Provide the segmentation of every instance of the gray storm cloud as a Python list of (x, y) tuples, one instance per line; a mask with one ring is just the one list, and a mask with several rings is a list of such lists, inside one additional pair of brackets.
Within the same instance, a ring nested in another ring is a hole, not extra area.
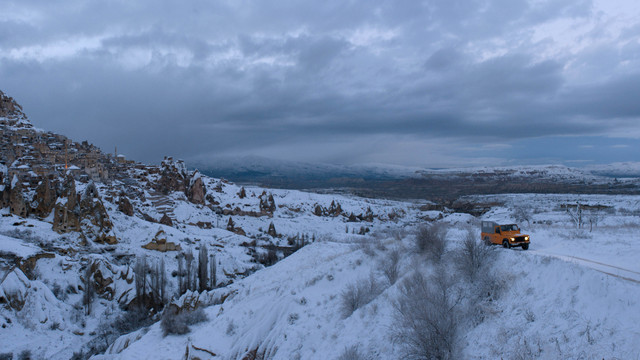
[[(283, 159), (340, 162), (388, 162), (411, 165), (478, 164), (486, 158), (510, 161), (519, 155), (511, 151), (515, 142), (560, 137), (624, 137), (635, 143), (640, 136), (640, 109), (635, 94), (640, 93), (640, 44), (637, 40), (640, 30), (633, 2), (619, 1), (617, 7), (595, 1), (454, 0), (450, 1), (328, 1), (309, 3), (289, 1), (146, 2), (8, 1), (5, 14), (0, 16), (0, 87), (21, 102), (35, 125), (94, 142), (108, 151), (115, 146), (133, 158), (154, 163), (167, 154), (198, 160), (219, 156), (257, 154)], [(559, 154), (576, 141), (556, 144)]]

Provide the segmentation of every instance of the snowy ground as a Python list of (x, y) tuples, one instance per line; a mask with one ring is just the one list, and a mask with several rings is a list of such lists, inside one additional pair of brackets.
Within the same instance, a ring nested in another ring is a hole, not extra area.
[[(560, 203), (577, 199), (514, 194), (507, 203), (525, 201), (545, 209), (533, 214), (531, 226), (521, 225), (533, 238), (530, 250), (494, 248), (499, 254), (493, 268), (506, 285), (497, 300), (484, 304), (484, 318), (478, 323), (463, 319), (458, 345), (461, 356), (467, 359), (528, 359), (532, 358), (553, 359), (636, 359), (640, 353), (639, 305), (640, 285), (637, 281), (619, 276), (612, 270), (614, 265), (635, 272), (640, 271), (636, 260), (640, 244), (636, 242), (638, 217), (620, 209), (635, 208), (638, 198), (588, 197), (589, 201), (614, 206), (592, 231), (576, 231), (566, 213), (555, 208)], [(379, 265), (394, 247), (402, 249), (402, 275), (407, 278), (413, 270), (429, 271), (428, 260), (414, 253), (411, 234), (400, 241), (388, 234), (369, 238), (370, 244), (362, 244), (361, 239), (345, 237), (308, 246), (274, 266), (259, 272), (233, 285), (235, 295), (224, 303), (206, 308), (209, 321), (192, 326), (192, 333), (185, 336), (170, 335), (164, 338), (158, 323), (136, 341), (132, 341), (141, 334), (127, 338), (131, 341), (127, 348), (115, 347), (100, 359), (177, 359), (189, 349), (191, 356), (203, 358), (240, 359), (253, 351), (270, 359), (336, 359), (348, 348), (356, 346), (359, 353), (373, 359), (399, 359), (402, 345), (390, 336), (395, 321), (392, 303), (398, 296), (398, 285), (384, 285), (384, 290), (372, 301), (344, 319), (341, 312), (342, 294), (349, 285), (373, 277), (384, 283)], [(453, 214), (443, 220), (451, 224), (448, 237), (450, 256), (454, 255), (469, 225), (476, 225), (478, 220), (467, 215)], [(511, 222), (509, 204), (484, 215), (486, 219)], [(551, 224), (537, 224), (539, 220), (552, 220)], [(594, 266), (594, 261), (607, 265)]]
[[(279, 232), (292, 235), (298, 232), (314, 234), (319, 239), (276, 264), (210, 293), (210, 297), (231, 294), (223, 303), (206, 307), (207, 321), (192, 325), (190, 334), (163, 336), (159, 322), (122, 337), (103, 355), (93, 356), (97, 359), (178, 359), (184, 357), (206, 359), (242, 359), (249, 354), (263, 354), (270, 359), (335, 359), (354, 346), (360, 354), (372, 359), (401, 359), (403, 345), (392, 337), (392, 330), (397, 322), (393, 304), (398, 298), (400, 284), (416, 270), (429, 274), (434, 264), (415, 251), (413, 230), (423, 216), (436, 217), (430, 212), (420, 212), (414, 203), (392, 202), (274, 190), (274, 196), (279, 207), (273, 218), (233, 217), (249, 233), (258, 233), (273, 221)], [(529, 211), (528, 222), (520, 222), (521, 228), (532, 237), (530, 250), (494, 248), (498, 256), (491, 268), (504, 285), (497, 298), (481, 303), (483, 318), (461, 318), (457, 347), (460, 357), (467, 359), (575, 359), (637, 359), (640, 352), (640, 303), (640, 265), (638, 261), (640, 218), (640, 196), (501, 195), (477, 197), (480, 202), (503, 201), (480, 219), (468, 215), (444, 213), (443, 223), (449, 225), (447, 262), (452, 262), (468, 229), (479, 234), (479, 220), (515, 223), (513, 209), (524, 205)], [(50, 290), (55, 282), (77, 285), (79, 278), (64, 271), (77, 273), (83, 257), (57, 256), (38, 263), (41, 278), (29, 284), (43, 295), (27, 307), (33, 320), (25, 321), (22, 315), (0, 310), (0, 348), (17, 353), (29, 347), (36, 358), (65, 359), (93, 337), (90, 332), (102, 321), (97, 317), (84, 317), (70, 306), (80, 300), (80, 294), (71, 294), (64, 303), (52, 296)], [(224, 268), (243, 267), (250, 263), (238, 243), (246, 239), (222, 229), (200, 229), (194, 226), (181, 225), (177, 228), (163, 227), (172, 240), (188, 246), (182, 238), (200, 239), (193, 246), (204, 243), (219, 250)], [(117, 213), (106, 204), (120, 234), (125, 234), (117, 252), (161, 256), (139, 249), (161, 226)], [(51, 231), (49, 225), (29, 219), (34, 239), (26, 242), (15, 237), (14, 217), (0, 217), (1, 243), (7, 252), (31, 252), (39, 239), (48, 239), (58, 247), (66, 240)], [(345, 222), (342, 218), (317, 217), (311, 213), (316, 203), (326, 206), (336, 198), (346, 211), (361, 213), (369, 206), (379, 217), (370, 225), (372, 232), (367, 236), (347, 234), (345, 228), (363, 225)], [(380, 288), (372, 300), (347, 316), (343, 313), (343, 295), (350, 285), (364, 282), (375, 279)], [(563, 205), (579, 202), (591, 206), (600, 205), (601, 210), (585, 212), (583, 218), (592, 220), (582, 230), (576, 228)], [(400, 280), (392, 285), (385, 280), (380, 266), (394, 249), (400, 249)], [(234, 206), (255, 207), (260, 189), (247, 188), (248, 198), (241, 200), (228, 196)], [(215, 219), (215, 215), (194, 206), (177, 211), (176, 216)], [(111, 303), (98, 299), (93, 309), (96, 314), (119, 312)], [(60, 328), (39, 324), (51, 311), (58, 313)], [(466, 288), (452, 264), (448, 266), (452, 275)], [(404, 214), (402, 218), (387, 219), (390, 212)], [(109, 253), (90, 256), (110, 258)], [(230, 194), (240, 189), (228, 187)]]
[[(163, 231), (167, 241), (179, 244), (183, 250), (196, 251), (204, 245), (216, 256), (218, 285), (229, 283), (263, 267), (250, 256), (247, 244), (259, 239), (258, 243), (288, 246), (288, 237), (303, 236), (309, 241), (334, 236), (342, 237), (358, 231), (362, 227), (372, 230), (379, 230), (400, 224), (415, 224), (421, 212), (414, 203), (364, 199), (345, 196), (316, 194), (284, 190), (267, 190), (275, 199), (277, 208), (272, 216), (233, 216), (217, 214), (207, 207), (186, 202), (183, 194), (175, 193), (169, 196), (175, 223), (173, 227), (145, 221), (138, 216), (127, 216), (117, 210), (117, 205), (108, 196), (111, 188), (98, 184), (106, 208), (119, 241), (117, 245), (108, 246), (89, 243), (84, 245), (76, 233), (58, 234), (52, 230), (53, 216), (40, 220), (34, 218), (22, 219), (9, 213), (7, 208), (0, 211), (0, 299), (4, 290), (18, 295), (13, 297), (27, 300), (21, 311), (15, 311), (4, 305), (0, 305), (0, 354), (12, 353), (16, 355), (28, 349), (35, 358), (67, 359), (81, 350), (84, 344), (95, 339), (101, 325), (107, 320), (116, 318), (122, 311), (117, 304), (127, 304), (134, 294), (131, 269), (136, 257), (145, 255), (152, 264), (164, 259), (169, 274), (177, 269), (176, 252), (161, 252), (143, 249), (159, 231)], [(259, 212), (259, 197), (265, 189), (246, 187), (247, 198), (238, 198), (241, 187), (205, 177), (208, 190), (223, 209), (239, 209), (249, 212)], [(103, 276), (114, 279), (114, 300), (97, 297), (90, 315), (85, 315), (82, 306), (81, 276), (88, 263), (100, 263)], [(370, 222), (348, 222), (345, 216), (317, 216), (312, 213), (317, 204), (327, 208), (334, 201), (340, 205), (345, 213), (364, 214), (370, 207), (376, 218)], [(23, 259), (47, 253), (49, 257), (38, 260), (32, 276), (38, 280), (27, 280), (13, 265), (17, 257)], [(152, 201), (149, 193), (146, 200), (131, 199), (136, 211), (145, 213), (158, 220), (162, 215)], [(225, 229), (230, 217), (248, 236), (237, 235)], [(169, 276), (168, 292), (172, 296), (176, 291), (176, 279)], [(270, 238), (266, 233), (272, 221), (280, 237)], [(213, 229), (202, 228), (196, 225), (198, 221), (212, 223)], [(85, 185), (77, 183), (78, 192), (82, 192)], [(220, 184), (221, 191), (212, 190)]]

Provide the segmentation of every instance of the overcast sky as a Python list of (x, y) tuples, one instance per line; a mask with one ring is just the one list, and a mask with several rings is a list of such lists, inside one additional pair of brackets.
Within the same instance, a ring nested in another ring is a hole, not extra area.
[(634, 0), (472, 0), (380, 1), (376, 0), (270, 1), (170, 1), (4, 0), (0, 14), (0, 89), (20, 102), (35, 126), (92, 142), (110, 153), (115, 147), (129, 158), (155, 164), (166, 154), (192, 161), (224, 156), (260, 155), (277, 159), (348, 164), (379, 163), (433, 167), (555, 163), (574, 165), (640, 160), (640, 5)]

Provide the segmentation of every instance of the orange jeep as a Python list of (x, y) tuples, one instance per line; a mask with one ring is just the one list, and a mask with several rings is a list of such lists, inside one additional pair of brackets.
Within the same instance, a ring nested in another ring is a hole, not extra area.
[(482, 221), (481, 239), (488, 245), (497, 244), (502, 244), (504, 248), (518, 247), (522, 247), (523, 251), (529, 249), (530, 239), (529, 235), (521, 234), (520, 230), (516, 224), (502, 225), (498, 225), (497, 223), (488, 221)]

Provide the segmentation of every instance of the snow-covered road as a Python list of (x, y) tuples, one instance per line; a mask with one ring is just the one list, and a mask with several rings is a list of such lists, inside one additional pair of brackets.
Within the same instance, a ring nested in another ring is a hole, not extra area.
[(594, 269), (605, 274), (640, 284), (640, 272), (614, 265), (577, 256), (557, 254), (540, 250), (532, 250), (528, 253), (543, 256), (549, 256), (569, 262)]

